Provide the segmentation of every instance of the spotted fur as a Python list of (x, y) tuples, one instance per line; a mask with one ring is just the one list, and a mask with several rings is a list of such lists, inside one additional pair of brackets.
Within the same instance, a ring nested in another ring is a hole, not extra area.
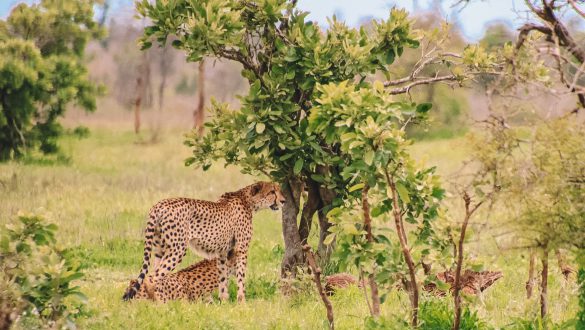
[(128, 288), (123, 297), (124, 300), (132, 299), (140, 288), (151, 266), (151, 255), (154, 254), (154, 283), (175, 269), (185, 255), (188, 245), (199, 255), (207, 259), (217, 258), (216, 262), (219, 273), (219, 298), (225, 301), (228, 297), (227, 287), (228, 275), (227, 259), (229, 252), (233, 250), (235, 260), (238, 291), (237, 295), (238, 301), (245, 301), (245, 277), (247, 265), (247, 254), (252, 235), (252, 216), (255, 211), (269, 207), (274, 210), (278, 210), (284, 202), (284, 198), (277, 183), (258, 182), (235, 192), (223, 194), (218, 201), (214, 202), (185, 198), (166, 199), (155, 204), (150, 211), (145, 233), (144, 255), (141, 271), (134, 285)]
[[(147, 277), (133, 299), (148, 299), (158, 301), (166, 302), (170, 300), (178, 300), (180, 299), (192, 301), (200, 300), (205, 298), (210, 299), (213, 292), (218, 289), (220, 276), (217, 264), (217, 259), (205, 259), (175, 273), (168, 274), (154, 282), (151, 276)], [(235, 258), (228, 258), (228, 271), (230, 275), (235, 275)], [(135, 279), (130, 282), (130, 287), (134, 287), (137, 281)]]

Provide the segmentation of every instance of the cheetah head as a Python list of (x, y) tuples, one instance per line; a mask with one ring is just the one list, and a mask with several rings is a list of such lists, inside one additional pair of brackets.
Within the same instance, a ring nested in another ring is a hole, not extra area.
[(277, 183), (263, 182), (257, 182), (251, 186), (250, 191), (250, 199), (252, 204), (256, 210), (258, 210), (266, 208), (270, 208), (275, 211), (282, 207), (285, 201), (285, 199), (281, 192), (280, 187)]

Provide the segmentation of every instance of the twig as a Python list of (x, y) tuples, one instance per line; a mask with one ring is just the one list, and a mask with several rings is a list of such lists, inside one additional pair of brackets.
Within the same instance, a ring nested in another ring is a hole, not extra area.
[(306, 261), (308, 265), (313, 273), (313, 277), (318, 291), (325, 306), (327, 311), (327, 317), (329, 322), (329, 326), (330, 330), (334, 330), (334, 318), (332, 305), (330, 301), (324, 291), (321, 282), (321, 270), (316, 264), (315, 260), (314, 255), (309, 245), (305, 244), (302, 248), (305, 254)]
[[(394, 95), (408, 93), (410, 89), (418, 85), (429, 84), (442, 81), (457, 81), (458, 77), (454, 75), (446, 75), (444, 76), (439, 76), (430, 78), (426, 78), (418, 80), (414, 80), (414, 81), (407, 85), (402, 87), (389, 90), (388, 92), (390, 95)], [(394, 84), (391, 80), (384, 83), (385, 88)]]

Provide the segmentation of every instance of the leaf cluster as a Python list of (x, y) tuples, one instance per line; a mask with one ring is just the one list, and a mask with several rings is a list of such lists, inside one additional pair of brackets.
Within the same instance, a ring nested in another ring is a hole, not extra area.
[(83, 277), (82, 265), (65, 251), (58, 248), (55, 236), (57, 226), (53, 224), (47, 224), (42, 217), (36, 216), (20, 215), (16, 223), (6, 225), (0, 238), (0, 265), (1, 271), (0, 286), (12, 289), (6, 292), (7, 296), (2, 298), (4, 312), (23, 313), (37, 315), (43, 323), (70, 322), (81, 313), (83, 306), (87, 299), (73, 283)]

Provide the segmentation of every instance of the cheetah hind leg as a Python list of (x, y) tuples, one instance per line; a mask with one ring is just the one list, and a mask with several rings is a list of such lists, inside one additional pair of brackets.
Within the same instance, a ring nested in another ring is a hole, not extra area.
[(155, 273), (155, 282), (158, 282), (158, 280), (167, 274), (173, 271), (181, 262), (183, 258), (186, 254), (186, 245), (180, 245), (174, 248), (167, 245), (163, 250), (163, 255), (160, 261), (159, 267), (156, 268)]

